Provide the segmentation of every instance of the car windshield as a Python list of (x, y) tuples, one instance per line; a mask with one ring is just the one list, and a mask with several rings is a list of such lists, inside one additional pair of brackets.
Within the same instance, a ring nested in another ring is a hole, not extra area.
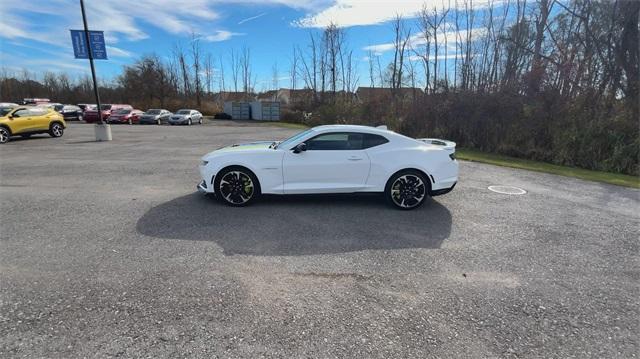
[(157, 109), (151, 109), (147, 111), (146, 114), (153, 115), (157, 115), (161, 113), (161, 110)]
[(4, 108), (0, 108), (0, 117), (6, 116), (13, 108), (14, 107), (2, 107)]
[(176, 112), (176, 114), (190, 114), (191, 110), (178, 110), (180, 111)]
[(101, 109), (104, 110), (109, 110), (111, 109), (112, 105), (101, 105)]
[(133, 110), (129, 109), (121, 109), (114, 111), (114, 114), (128, 114)]
[(295, 144), (300, 139), (304, 137), (308, 134), (314, 131), (312, 130), (314, 129), (310, 129), (303, 131), (279, 143), (275, 148), (282, 148), (287, 149), (291, 146)]

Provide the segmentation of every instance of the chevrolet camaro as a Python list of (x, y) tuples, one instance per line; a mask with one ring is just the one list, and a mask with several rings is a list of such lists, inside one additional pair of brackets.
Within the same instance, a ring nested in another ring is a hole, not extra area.
[(458, 164), (455, 158), (455, 143), (436, 139), (415, 139), (381, 128), (350, 125), (328, 125), (311, 128), (280, 142), (258, 142), (231, 145), (209, 153), (202, 157), (199, 169), (202, 179), (197, 187), (200, 192), (213, 194), (223, 203), (233, 206), (244, 206), (254, 201), (262, 194), (312, 194), (335, 193), (377, 192), (383, 193), (389, 203), (400, 209), (414, 209), (424, 203), (426, 198), (447, 193), (453, 189), (458, 180)]

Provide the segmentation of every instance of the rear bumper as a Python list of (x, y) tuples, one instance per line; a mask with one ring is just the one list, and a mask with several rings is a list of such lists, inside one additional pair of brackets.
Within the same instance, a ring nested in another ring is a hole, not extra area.
[(457, 183), (458, 182), (454, 182), (452, 186), (448, 188), (444, 188), (436, 190), (432, 190), (430, 194), (432, 196), (437, 196), (446, 194), (452, 191), (456, 185)]

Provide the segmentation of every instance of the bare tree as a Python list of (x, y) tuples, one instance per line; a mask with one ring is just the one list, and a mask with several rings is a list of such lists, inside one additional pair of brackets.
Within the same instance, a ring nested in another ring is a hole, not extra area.
[[(253, 90), (252, 80), (251, 65), (251, 58), (250, 49), (246, 47), (243, 47), (240, 59), (239, 60), (241, 75), (243, 90), (246, 98)], [(253, 85), (256, 82), (256, 78), (253, 78)]]
[(238, 87), (240, 72), (240, 60), (238, 56), (239, 56), (234, 49), (231, 49), (230, 58), (230, 65), (231, 67), (233, 84), (234, 88), (234, 92), (238, 92)]
[(201, 92), (202, 88), (201, 79), (201, 63), (200, 54), (201, 50), (199, 37), (194, 33), (192, 33), (191, 46), (191, 54), (194, 72), (193, 76), (194, 80), (194, 87), (196, 98), (196, 103), (199, 108), (201, 105)]

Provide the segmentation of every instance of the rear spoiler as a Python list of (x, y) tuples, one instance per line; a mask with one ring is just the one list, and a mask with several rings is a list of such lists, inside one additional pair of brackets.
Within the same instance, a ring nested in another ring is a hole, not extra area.
[(454, 142), (440, 139), (428, 138), (420, 138), (416, 140), (432, 145), (437, 146), (442, 146), (443, 149), (450, 151), (453, 153), (455, 152), (456, 143)]

